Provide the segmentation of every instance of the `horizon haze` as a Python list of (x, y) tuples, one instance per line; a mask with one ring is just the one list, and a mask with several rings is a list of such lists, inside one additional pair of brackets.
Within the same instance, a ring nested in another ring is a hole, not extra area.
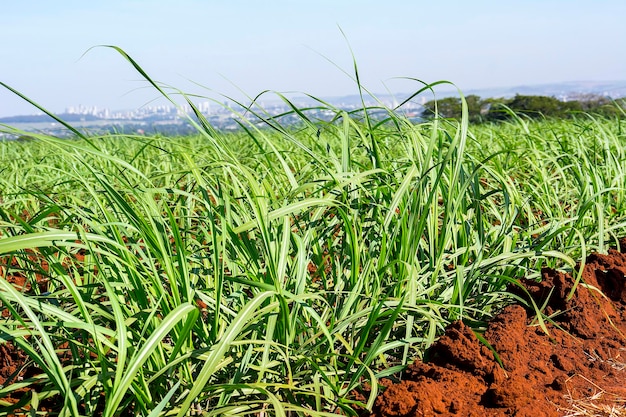
[[(62, 113), (67, 107), (82, 105), (124, 110), (162, 101), (159, 96), (125, 59), (112, 49), (96, 46), (113, 44), (125, 50), (154, 79), (187, 92), (219, 100), (223, 94), (243, 101), (266, 90), (307, 93), (319, 97), (338, 97), (357, 93), (351, 50), (354, 54), (362, 84), (372, 92), (418, 91), (422, 84), (397, 77), (409, 77), (429, 82), (448, 80), (464, 91), (579, 81), (604, 82), (626, 79), (626, 31), (620, 19), (626, 15), (626, 2), (615, 0), (603, 0), (593, 3), (576, 0), (535, 0), (504, 3), (490, 0), (469, 3), (460, 1), (425, 2), (393, 1), (383, 3), (367, 0), (354, 4), (324, 0), (313, 6), (281, 0), (266, 4), (236, 0), (227, 4), (215, 1), (182, 0), (174, 5), (163, 0), (101, 1), (86, 3), (74, 0), (57, 3), (36, 0), (3, 5), (3, 23), (0, 27), (1, 50), (0, 80), (53, 112)], [(0, 117), (35, 113), (39, 110), (0, 86)]]

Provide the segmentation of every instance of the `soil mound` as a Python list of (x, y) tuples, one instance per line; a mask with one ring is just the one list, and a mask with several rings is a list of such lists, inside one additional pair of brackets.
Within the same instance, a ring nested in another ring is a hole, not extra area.
[(537, 319), (520, 305), (508, 306), (490, 322), (483, 336), (497, 354), (503, 366), (498, 364), (492, 351), (478, 339), (472, 330), (461, 322), (452, 323), (441, 338), (426, 352), (424, 361), (417, 361), (408, 367), (399, 383), (384, 382), (386, 389), (377, 399), (372, 416), (498, 416), (547, 416), (586, 415), (613, 416), (626, 415), (626, 254), (611, 249), (607, 255), (591, 254), (584, 267), (582, 279), (573, 296), (568, 298), (575, 283), (571, 275), (550, 269), (544, 269), (542, 282), (521, 280), (526, 291), (519, 289), (520, 294), (528, 292), (538, 306), (546, 306), (545, 312), (553, 321), (546, 323), (548, 334), (537, 324)]

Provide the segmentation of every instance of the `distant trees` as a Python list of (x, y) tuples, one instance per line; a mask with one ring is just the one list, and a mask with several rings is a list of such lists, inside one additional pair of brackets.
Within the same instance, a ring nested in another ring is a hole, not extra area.
[[(445, 118), (460, 118), (462, 114), (462, 103), (460, 97), (449, 97), (439, 100), (426, 102), (421, 116), (426, 118), (434, 116), (436, 113)], [(477, 95), (468, 95), (466, 99), (469, 117), (471, 122), (482, 122), (481, 115), (483, 111), (482, 107), (487, 104)]]
[[(511, 118), (511, 112), (531, 118), (568, 118), (574, 114), (584, 112), (609, 117), (623, 117), (626, 104), (625, 99), (614, 101), (603, 96), (589, 95), (579, 96), (576, 100), (562, 101), (554, 97), (521, 95), (506, 99), (502, 98), (495, 98), (483, 99), (475, 95), (470, 95), (465, 98), (468, 108), (469, 121), (474, 123), (505, 120)], [(425, 118), (431, 118), (437, 113), (440, 117), (449, 118), (461, 118), (462, 112), (461, 98), (457, 97), (447, 97), (436, 102), (432, 101), (425, 103), (421, 116)]]
[(567, 117), (569, 112), (580, 110), (580, 106), (576, 106), (576, 102), (563, 102), (553, 97), (539, 96), (516, 95), (514, 98), (496, 103), (490, 110), (488, 120), (500, 120), (507, 119), (510, 115), (506, 108), (511, 110), (518, 115), (524, 115), (531, 118), (538, 118), (545, 117), (549, 118), (562, 117)]

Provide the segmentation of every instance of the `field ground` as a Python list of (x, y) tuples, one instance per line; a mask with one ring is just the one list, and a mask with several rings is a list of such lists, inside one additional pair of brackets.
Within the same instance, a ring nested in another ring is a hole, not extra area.
[[(513, 119), (495, 125), (469, 125), (466, 118), (413, 124), (395, 109), (376, 108), (377, 120), (369, 117), (370, 108), (348, 113), (319, 102), (335, 118), (327, 123), (307, 117), (307, 110), (292, 107), (301, 124), (288, 127), (256, 110), (264, 125), (242, 123), (240, 133), (216, 133), (203, 119), (193, 119), (199, 134), (180, 138), (115, 135), (88, 137), (77, 131), (75, 141), (28, 133), (30, 141), (0, 142), (0, 353), (0, 411), (69, 416), (298, 415), (414, 415), (419, 412), (496, 415), (539, 407), (552, 416), (547, 400), (564, 409), (568, 395), (579, 402), (595, 394), (580, 389), (597, 386), (596, 395), (623, 395), (620, 353), (624, 343), (624, 257), (610, 250), (626, 235), (626, 135), (622, 120), (580, 115), (569, 121)], [(454, 398), (439, 389), (448, 382), (457, 390)], [(462, 400), (481, 398), (471, 409)], [(401, 375), (403, 382), (381, 391)], [(3, 132), (25, 134), (5, 125)], [(418, 385), (427, 375), (438, 378)]]
[(476, 337), (472, 330), (460, 322), (450, 325), (443, 336), (427, 350), (428, 361), (417, 361), (405, 371), (401, 382), (386, 381), (387, 388), (377, 401), (374, 416), (454, 415), (471, 416), (505, 416), (516, 415), (551, 416), (621, 416), (626, 414), (626, 344), (626, 313), (624, 306), (626, 299), (626, 254), (613, 250), (607, 255), (593, 254), (586, 260), (583, 277), (586, 286), (579, 286), (573, 297), (568, 298), (574, 282), (572, 276), (552, 269), (545, 269), (541, 281), (523, 281), (524, 289), (530, 293), (537, 304), (544, 305), (552, 321), (545, 324), (547, 332), (541, 328), (533, 312), (518, 305), (510, 305), (491, 320), (483, 336), (496, 353), (503, 366), (498, 364), (492, 351)]

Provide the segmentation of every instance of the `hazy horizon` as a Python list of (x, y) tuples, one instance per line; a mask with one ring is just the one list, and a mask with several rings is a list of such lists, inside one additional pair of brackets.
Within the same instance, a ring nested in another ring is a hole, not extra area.
[[(263, 90), (296, 91), (327, 98), (356, 93), (350, 45), (355, 55), (363, 85), (375, 92), (415, 91), (420, 84), (395, 77), (411, 77), (430, 82), (446, 79), (466, 90), (577, 81), (620, 81), (626, 79), (626, 31), (620, 19), (626, 15), (626, 3), (615, 0), (594, 2), (552, 0), (505, 3), (493, 1), (389, 2), (360, 1), (357, 5), (322, 0), (313, 6), (283, 0), (265, 4), (234, 1), (224, 4), (215, 1), (183, 0), (172, 5), (164, 1), (134, 0), (85, 3), (74, 0), (56, 4), (39, 0), (3, 5), (3, 24), (0, 28), (3, 58), (0, 63), (0, 80), (52, 111), (61, 112), (67, 107), (81, 105), (121, 109), (141, 107), (158, 96), (129, 64), (112, 49), (91, 47), (104, 44), (121, 46), (156, 80), (190, 93), (214, 97), (223, 94), (236, 97), (255, 96)], [(35, 113), (37, 109), (0, 87), (0, 116)]]

